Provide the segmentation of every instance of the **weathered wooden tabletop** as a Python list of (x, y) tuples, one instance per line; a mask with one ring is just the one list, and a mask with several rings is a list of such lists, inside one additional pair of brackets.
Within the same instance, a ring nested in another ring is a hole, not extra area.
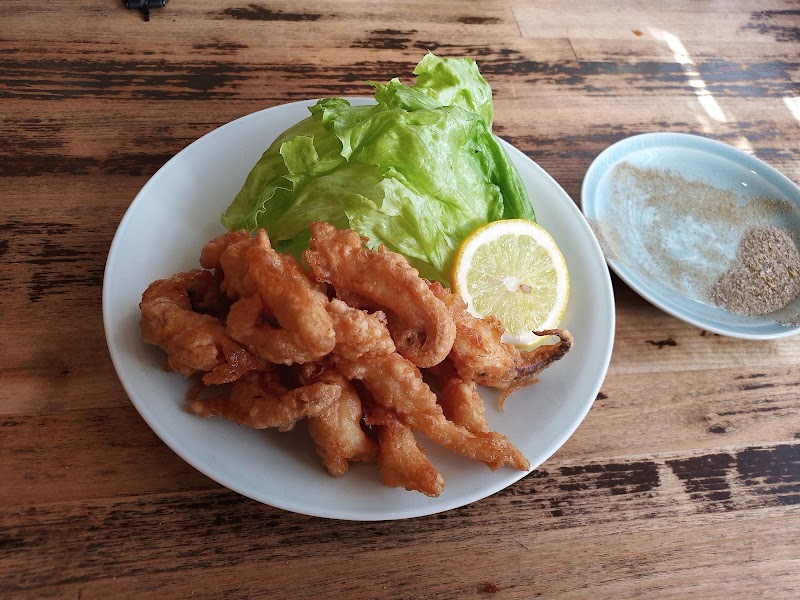
[(278, 510), (230, 492), (190, 467), (157, 438), (132, 406), (115, 374), (103, 334), (101, 303), (104, 264), (115, 229), (137, 192), (159, 167), (194, 139), (239, 116), (288, 101), (334, 95), (368, 95), (367, 81), (408, 75), (426, 51), (475, 58), (495, 93), (495, 130), (547, 170), (579, 205), (582, 178), (595, 155), (619, 139), (641, 132), (674, 131), (702, 134), (748, 150), (800, 183), (800, 14), (797, 3), (777, 0), (579, 1), (419, 1), (410, 3), (343, 0), (338, 2), (174, 0), (145, 20), (120, 2), (5, 2), (0, 3), (0, 282), (0, 416), (0, 596), (7, 598), (181, 598), (185, 597), (358, 598), (632, 598), (797, 598), (800, 592), (800, 337), (760, 343), (726, 338), (692, 327), (656, 309), (615, 279), (616, 337), (610, 369), (592, 410), (572, 438), (540, 468), (502, 492), (462, 508), (411, 520), (368, 523), (326, 520)]

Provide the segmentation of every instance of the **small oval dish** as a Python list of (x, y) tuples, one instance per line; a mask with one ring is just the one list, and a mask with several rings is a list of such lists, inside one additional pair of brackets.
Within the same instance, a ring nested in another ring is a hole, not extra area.
[(739, 315), (722, 309), (715, 283), (732, 268), (743, 235), (754, 228), (771, 227), (790, 232), (796, 247), (800, 233), (800, 188), (785, 176), (762, 161), (729, 145), (696, 135), (673, 133), (651, 133), (630, 137), (614, 144), (597, 156), (586, 173), (582, 188), (582, 210), (601, 243), (608, 265), (621, 279), (646, 300), (669, 314), (705, 330), (729, 337), (758, 340), (787, 337), (800, 332), (800, 302), (797, 297), (784, 309), (762, 316)]

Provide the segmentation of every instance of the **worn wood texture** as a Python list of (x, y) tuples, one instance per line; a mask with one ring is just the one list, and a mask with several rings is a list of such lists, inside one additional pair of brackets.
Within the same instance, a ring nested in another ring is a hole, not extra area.
[[(173, 1), (146, 22), (119, 2), (5, 2), (0, 5), (0, 337), (0, 596), (11, 598), (332, 597), (345, 598), (635, 598), (796, 598), (800, 590), (800, 339), (754, 342), (726, 339), (687, 325), (653, 308), (616, 280), (617, 330), (611, 369), (593, 409), (569, 443), (534, 473), (490, 498), (444, 514), (407, 521), (367, 524), (323, 520), (286, 513), (230, 493), (188, 466), (161, 443), (132, 408), (113, 370), (103, 338), (100, 297), (106, 253), (120, 218), (147, 178), (186, 144), (225, 122), (261, 108), (306, 97), (370, 94), (366, 81), (407, 75), (425, 51), (475, 57), (496, 93), (496, 131), (537, 161), (580, 203), (580, 181), (593, 158), (609, 144), (632, 134), (657, 130), (701, 133), (744, 148), (800, 182), (800, 13), (796, 3), (777, 0), (674, 1), (668, 9), (643, 0), (438, 2)], [(698, 101), (699, 90), (715, 99), (716, 109)]]

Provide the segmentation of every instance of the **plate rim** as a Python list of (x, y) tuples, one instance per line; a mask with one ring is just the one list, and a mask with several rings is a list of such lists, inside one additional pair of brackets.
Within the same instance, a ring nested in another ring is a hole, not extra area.
[[(624, 160), (626, 156), (641, 150), (662, 147), (681, 147), (705, 150), (744, 167), (757, 167), (774, 179), (783, 187), (790, 188), (800, 199), (800, 187), (774, 167), (755, 156), (746, 153), (727, 143), (705, 136), (681, 132), (647, 132), (625, 137), (602, 150), (592, 161), (584, 176), (581, 187), (581, 211), (587, 219), (597, 219), (597, 185), (605, 173)], [(733, 328), (720, 327), (676, 309), (663, 301), (661, 295), (645, 282), (641, 282), (628, 274), (627, 270), (617, 261), (602, 254), (610, 269), (638, 295), (657, 308), (678, 319), (701, 329), (729, 338), (762, 341), (781, 339), (799, 334), (800, 326), (785, 327), (781, 331), (760, 334), (737, 330)], [(607, 165), (602, 164), (610, 158), (615, 159)], [(753, 172), (766, 179), (763, 173)]]
[[(582, 404), (580, 413), (572, 415), (569, 427), (562, 430), (540, 454), (545, 457), (527, 471), (513, 471), (508, 478), (487, 486), (477, 486), (473, 494), (459, 496), (447, 502), (431, 502), (421, 510), (413, 506), (401, 510), (385, 511), (380, 514), (355, 513), (339, 509), (298, 507), (292, 503), (265, 499), (231, 479), (224, 473), (213, 472), (175, 440), (167, 428), (136, 400), (136, 392), (125, 371), (124, 360), (121, 350), (112, 340), (113, 318), (110, 311), (111, 293), (109, 286), (110, 276), (127, 231), (145, 198), (168, 170), (197, 144), (206, 143), (222, 133), (228, 127), (246, 120), (260, 117), (269, 112), (293, 107), (313, 105), (318, 99), (307, 99), (280, 104), (252, 112), (222, 124), (194, 140), (175, 154), (150, 177), (135, 195), (120, 221), (109, 248), (103, 275), (102, 298), (103, 325), (106, 342), (115, 372), (131, 403), (159, 440), (189, 465), (213, 481), (236, 493), (272, 507), (303, 515), (343, 520), (372, 522), (422, 517), (465, 506), (490, 496), (519, 481), (552, 457), (576, 431), (590, 411), (607, 375), (613, 350), (616, 318), (615, 301), (610, 276), (606, 268), (603, 278), (603, 292), (609, 302), (610, 313), (607, 324), (608, 340), (604, 347), (596, 349), (601, 353), (599, 376), (594, 382), (590, 398)], [(523, 152), (498, 136), (506, 151), (516, 155), (558, 192), (561, 200), (568, 203), (568, 210), (580, 219), (594, 251), (604, 260), (600, 246), (576, 204), (552, 176)], [(354, 103), (363, 104), (374, 102), (373, 98), (353, 96), (344, 98)]]

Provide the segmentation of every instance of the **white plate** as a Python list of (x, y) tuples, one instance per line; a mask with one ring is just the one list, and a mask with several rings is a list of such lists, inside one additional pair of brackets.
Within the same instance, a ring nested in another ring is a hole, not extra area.
[[(760, 224), (787, 227), (800, 237), (800, 188), (771, 166), (729, 145), (696, 135), (663, 132), (632, 136), (614, 144), (598, 155), (587, 171), (582, 188), (582, 210), (590, 221), (601, 221), (614, 204), (613, 175), (617, 166), (626, 163), (635, 167), (666, 172), (686, 180), (701, 182), (719, 190), (734, 191), (744, 202), (763, 197), (784, 200), (795, 207), (791, 212), (769, 218)], [(773, 316), (741, 316), (730, 313), (714, 305), (693, 290), (682, 289), (666, 275), (653, 276), (653, 268), (646, 268), (651, 258), (643, 244), (637, 244), (622, 260), (608, 255), (607, 261), (612, 270), (639, 295), (667, 313), (705, 330), (731, 337), (758, 340), (781, 338), (800, 333), (800, 327), (780, 325)], [(665, 237), (672, 235), (681, 242), (670, 245), (680, 261), (706, 261), (702, 248), (709, 238), (718, 239), (730, 237), (733, 244), (725, 251), (735, 256), (736, 240), (734, 229), (747, 227), (743, 219), (733, 229), (730, 223), (720, 219), (706, 218), (693, 227), (688, 216), (684, 225), (664, 232)], [(610, 228), (612, 236), (632, 243), (637, 239), (645, 240), (658, 221), (667, 217), (666, 211), (650, 207), (627, 212), (622, 220), (605, 219), (604, 226)], [(788, 319), (795, 319), (794, 313), (800, 314), (795, 300)], [(709, 265), (724, 273), (728, 264)]]
[[(495, 471), (422, 441), (432, 462), (446, 478), (445, 490), (438, 499), (382, 485), (375, 464), (355, 464), (343, 478), (332, 478), (322, 467), (303, 424), (290, 433), (251, 430), (219, 419), (203, 420), (182, 410), (188, 384), (179, 374), (163, 372), (164, 353), (141, 341), (138, 324), (140, 295), (152, 280), (197, 267), (199, 252), (205, 242), (223, 231), (219, 218), (262, 153), (277, 135), (307, 115), (312, 100), (269, 108), (228, 123), (192, 143), (163, 166), (141, 190), (122, 219), (110, 249), (104, 277), (103, 312), (106, 337), (116, 371), (133, 404), (156, 434), (184, 460), (222, 485), (261, 502), (298, 513), (351, 520), (382, 520), (422, 516), (458, 507), (493, 494), (527, 474), (507, 468)], [(508, 436), (536, 467), (553, 454), (576, 429), (592, 405), (606, 373), (612, 349), (614, 329), (614, 305), (609, 273), (597, 242), (579, 210), (558, 184), (542, 169), (517, 150), (505, 144), (530, 193), (540, 222), (550, 230), (565, 255), (571, 278), (571, 300), (562, 325), (574, 334), (574, 347), (566, 357), (543, 373), (542, 381), (511, 396), (500, 414), (491, 393), (487, 392), (489, 425)], [(370, 100), (352, 98), (353, 104)]]

